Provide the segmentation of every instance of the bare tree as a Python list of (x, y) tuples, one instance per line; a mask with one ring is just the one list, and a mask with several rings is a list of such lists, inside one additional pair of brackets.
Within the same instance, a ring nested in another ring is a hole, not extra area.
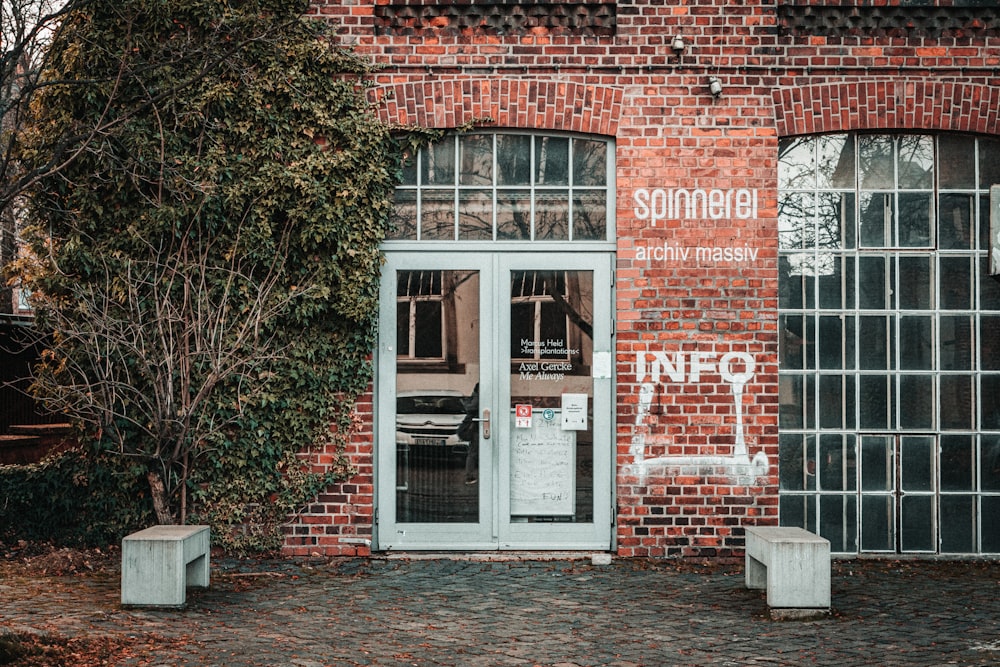
[[(138, 237), (147, 249), (145, 255), (102, 267), (100, 282), (68, 281), (72, 288), (53, 297), (41, 291), (32, 296), (45, 315), (45, 325), (58, 333), (42, 359), (49, 371), (36, 374), (35, 393), (87, 423), (101, 425), (100, 439), (115, 443), (120, 454), (155, 460), (161, 468), (147, 474), (159, 523), (177, 522), (168, 499), (180, 495), (180, 522), (185, 521), (187, 476), (192, 452), (230, 426), (240, 414), (239, 406), (223, 418), (209, 399), (221, 383), (247, 387), (258, 386), (287, 351), (269, 323), (286, 312), (295, 300), (311, 297), (316, 290), (307, 278), (291, 290), (284, 287), (285, 257), (292, 229), (279, 230), (275, 262), (262, 265), (247, 259), (249, 249), (239, 236), (222, 250), (217, 239), (209, 238), (192, 228), (173, 238)], [(251, 296), (237, 304), (231, 297), (234, 292)], [(48, 257), (49, 267), (58, 271), (58, 259)], [(72, 354), (75, 349), (87, 349), (87, 355)]]

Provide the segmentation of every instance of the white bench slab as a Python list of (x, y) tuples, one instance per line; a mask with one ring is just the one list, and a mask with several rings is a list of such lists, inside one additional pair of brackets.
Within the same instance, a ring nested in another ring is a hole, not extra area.
[(207, 525), (182, 526), (164, 525), (151, 527), (126, 536), (122, 542), (121, 604), (132, 606), (151, 606), (182, 607), (186, 601), (186, 586), (208, 587), (210, 574), (210, 531)]
[(827, 540), (799, 527), (746, 527), (745, 570), (746, 588), (766, 590), (768, 606), (773, 609), (816, 610), (829, 611), (831, 595), (831, 573), (830, 544)]

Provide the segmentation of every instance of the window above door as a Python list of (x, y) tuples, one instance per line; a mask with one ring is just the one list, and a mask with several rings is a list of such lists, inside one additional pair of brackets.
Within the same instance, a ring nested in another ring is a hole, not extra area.
[(608, 139), (580, 136), (492, 132), (451, 135), (422, 149), (405, 161), (402, 181), (396, 191), (396, 206), (388, 241), (552, 242), (599, 243), (614, 240), (614, 146)]

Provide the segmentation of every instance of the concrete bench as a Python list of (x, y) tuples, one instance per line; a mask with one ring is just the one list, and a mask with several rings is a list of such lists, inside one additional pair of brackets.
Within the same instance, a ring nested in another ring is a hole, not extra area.
[[(745, 566), (745, 580), (747, 589), (766, 589), (768, 606), (772, 609), (772, 615), (787, 616), (802, 616), (829, 611), (831, 595), (831, 575), (830, 544), (828, 540), (801, 528), (789, 527), (747, 527), (746, 531)], [(777, 614), (774, 610), (789, 610)], [(803, 613), (797, 615), (793, 609)]]
[(209, 587), (210, 570), (210, 531), (208, 526), (202, 525), (187, 526), (163, 525), (148, 528), (126, 536), (122, 542), (121, 603), (130, 606), (149, 606), (182, 607), (186, 602), (186, 586)]

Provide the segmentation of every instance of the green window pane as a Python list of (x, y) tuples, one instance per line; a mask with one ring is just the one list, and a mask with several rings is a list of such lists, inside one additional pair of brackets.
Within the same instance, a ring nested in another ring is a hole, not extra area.
[(453, 240), (455, 236), (455, 194), (453, 190), (424, 190), (421, 194), (421, 203), (420, 230), (421, 238), (425, 240)]
[(941, 522), (941, 553), (974, 553), (976, 549), (976, 498), (971, 494), (941, 496), (940, 504)]
[(816, 185), (817, 172), (816, 165), (816, 139), (809, 137), (793, 137), (779, 139), (778, 170), (779, 190), (784, 191), (799, 189), (814, 189)]
[(528, 135), (515, 135), (501, 134), (496, 137), (497, 184), (503, 186), (512, 186), (529, 185), (531, 181), (531, 144), (532, 137)]
[(809, 445), (812, 439), (800, 434), (780, 434), (779, 439), (779, 487), (783, 490), (815, 490), (816, 479), (815, 472), (815, 454)]
[(943, 189), (971, 189), (976, 187), (975, 172), (975, 161), (971, 158), (975, 153), (975, 141), (973, 137), (954, 134), (943, 134), (938, 137), (938, 175), (939, 187)]
[(421, 158), (421, 185), (425, 186), (438, 185), (436, 186), (452, 185), (456, 184), (455, 142), (454, 138), (449, 138), (428, 146), (423, 150)]
[(458, 222), (459, 226), (459, 239), (466, 240), (488, 240), (492, 238), (493, 221), (492, 216), (494, 208), (491, 190), (459, 190)]
[(899, 319), (899, 345), (900, 369), (905, 370), (933, 370), (933, 318), (929, 316), (904, 316)]
[(894, 510), (891, 497), (879, 495), (862, 495), (861, 544), (861, 549), (865, 551), (894, 551)]
[(895, 184), (894, 148), (892, 138), (886, 135), (860, 135), (858, 139), (858, 170), (860, 181), (860, 188), (868, 190), (893, 188)]
[(943, 374), (939, 376), (940, 390), (940, 429), (945, 430), (968, 430), (974, 427), (975, 404), (974, 399), (974, 375), (957, 375)]
[(819, 523), (820, 529), (820, 535), (830, 541), (830, 548), (832, 552), (839, 553), (856, 551), (857, 547), (856, 533), (857, 519), (857, 500), (855, 496), (839, 495), (825, 495), (820, 497)]
[(953, 257), (949, 256), (940, 256), (939, 263), (940, 307), (944, 310), (968, 310), (972, 308), (974, 295), (972, 277), (972, 263), (971, 258), (964, 256)]
[(394, 207), (390, 220), (390, 230), (387, 234), (388, 238), (394, 239), (417, 240), (417, 189), (396, 189)]
[(901, 552), (924, 552), (935, 551), (934, 532), (934, 497), (929, 495), (912, 495), (903, 497), (900, 501), (900, 526)]
[(895, 245), (902, 247), (930, 247), (933, 243), (934, 217), (932, 205), (932, 195), (928, 193), (900, 193), (898, 197), (897, 238)]
[(579, 139), (573, 139), (573, 185), (578, 186), (607, 186), (607, 161), (608, 157), (607, 150), (607, 143), (602, 141)]
[(942, 194), (939, 198), (938, 237), (938, 248), (944, 250), (969, 250), (973, 248), (975, 239), (974, 196), (967, 194)]
[(460, 166), (459, 183), (463, 185), (491, 185), (493, 181), (493, 144), (491, 135), (472, 135), (459, 136)]
[(929, 430), (933, 428), (935, 407), (934, 380), (933, 375), (902, 375), (899, 379), (899, 420), (901, 428), (911, 430)]
[(982, 435), (980, 446), (980, 470), (981, 490), (988, 492), (1000, 492), (1000, 435)]
[(564, 186), (569, 184), (569, 139), (564, 137), (535, 137), (535, 181), (536, 185), (557, 186)]
[(934, 438), (927, 436), (913, 436), (902, 438), (901, 449), (901, 483), (903, 492), (928, 492), (934, 490), (935, 464), (936, 455)]
[(816, 138), (817, 187), (821, 189), (835, 189), (854, 188), (856, 183), (855, 145), (854, 136), (847, 134), (834, 134)]
[(894, 440), (887, 436), (864, 436), (862, 440), (861, 453), (861, 485), (862, 491), (890, 491), (894, 489), (893, 446)]
[(898, 162), (897, 166), (899, 189), (931, 189), (934, 184), (934, 138), (929, 135), (904, 135), (897, 138), (897, 148)]
[(535, 194), (535, 240), (569, 240), (569, 196), (567, 191), (540, 191)]
[(932, 269), (933, 263), (932, 257), (928, 255), (918, 256), (905, 255), (898, 258), (898, 308), (908, 310), (925, 310), (933, 307), (934, 282)]
[(956, 491), (975, 491), (975, 436), (967, 435), (950, 435), (941, 437), (940, 446), (941, 450), (940, 459), (940, 466), (941, 490), (945, 492)]
[[(939, 366), (940, 370), (971, 370), (973, 359), (973, 344), (974, 318), (968, 315), (959, 315), (955, 316), (941, 315), (939, 319), (938, 350)], [(1000, 328), (996, 332), (1000, 337)], [(996, 325), (1000, 326), (999, 320)]]
[(532, 235), (531, 212), (531, 195), (529, 190), (522, 190), (518, 191), (502, 191), (497, 193), (497, 238), (509, 240), (530, 240)]

